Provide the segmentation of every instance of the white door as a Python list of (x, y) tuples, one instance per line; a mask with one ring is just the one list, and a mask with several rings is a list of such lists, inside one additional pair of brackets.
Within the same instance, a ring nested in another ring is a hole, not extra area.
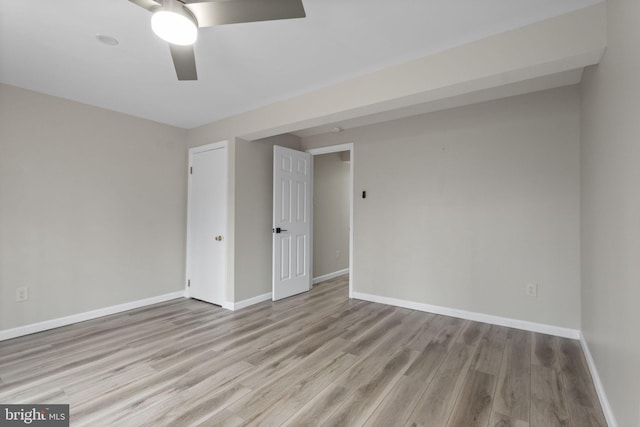
[(310, 154), (274, 145), (273, 223), (273, 261), (272, 300), (277, 300), (310, 290), (311, 286), (311, 237), (312, 225), (311, 221), (312, 209), (312, 158)]
[(189, 297), (220, 305), (224, 305), (226, 298), (226, 241), (225, 237), (227, 204), (226, 192), (227, 172), (227, 152), (226, 145), (212, 144), (209, 149), (202, 147), (190, 150), (189, 201), (188, 213), (189, 217), (187, 275), (188, 282), (187, 291)]

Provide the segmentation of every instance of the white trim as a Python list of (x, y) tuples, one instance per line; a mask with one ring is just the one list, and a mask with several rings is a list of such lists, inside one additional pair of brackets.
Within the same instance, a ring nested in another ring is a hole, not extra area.
[(581, 330), (579, 339), (594, 383), (606, 420), (609, 427), (619, 427), (611, 407), (594, 361), (583, 333)]
[(350, 161), (349, 184), (350, 189), (349, 236), (349, 298), (354, 298), (354, 270), (353, 266), (354, 254), (354, 198), (355, 194), (354, 183), (354, 169), (355, 165), (354, 152), (354, 143), (347, 143), (336, 145), (316, 148), (306, 150), (309, 154), (316, 155), (345, 151), (350, 151)]
[(221, 307), (225, 309), (233, 311), (234, 309), (234, 303), (229, 301), (225, 301), (225, 302), (221, 304)]
[(353, 298), (411, 309), (454, 317), (502, 326), (557, 336), (566, 338), (579, 339), (580, 335), (580, 330), (538, 323), (515, 319), (508, 318), (463, 310), (392, 298), (357, 292), (353, 292)]
[(250, 298), (235, 303), (231, 302), (227, 302), (228, 306), (224, 307), (234, 311), (238, 310), (269, 300), (273, 297), (271, 292), (267, 293)]
[(353, 147), (353, 143), (347, 143), (343, 144), (314, 148), (305, 151), (313, 155), (327, 154), (332, 153), (346, 151), (350, 151)]
[[(220, 149), (226, 149), (227, 171), (226, 181), (224, 189), (224, 205), (226, 210), (225, 221), (225, 238), (223, 242), (225, 249), (223, 264), (225, 270), (224, 274), (225, 278), (223, 299), (226, 301), (228, 293), (227, 290), (229, 280), (228, 275), (228, 237), (230, 236), (228, 215), (229, 207), (229, 191), (228, 187), (230, 163), (229, 155), (229, 142), (226, 140), (217, 142), (191, 148), (188, 151), (188, 161), (187, 174), (188, 178), (187, 207), (187, 218), (186, 241), (185, 255), (186, 259), (185, 267), (184, 292), (185, 297), (190, 298), (188, 283), (190, 279), (190, 241), (191, 223), (190, 219), (192, 196), (191, 198), (192, 189), (192, 175), (190, 170), (192, 166), (192, 158), (193, 154)], [(220, 306), (229, 309), (230, 303), (226, 302)]]
[(204, 145), (190, 148), (188, 153), (197, 153), (209, 151), (222, 148), (227, 148), (228, 146), (228, 142), (227, 140), (223, 140), (221, 141)]
[(67, 316), (5, 330), (0, 330), (0, 341), (6, 340), (43, 331), (98, 318), (142, 307), (184, 297), (184, 291), (180, 291), (130, 302)]
[(341, 270), (330, 273), (313, 278), (313, 283), (314, 285), (318, 283), (338, 277), (349, 273), (349, 268), (346, 268)]

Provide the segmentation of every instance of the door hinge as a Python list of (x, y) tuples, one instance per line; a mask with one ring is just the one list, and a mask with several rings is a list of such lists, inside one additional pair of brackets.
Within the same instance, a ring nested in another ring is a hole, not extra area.
[(191, 166), (189, 169), (189, 173), (192, 174), (193, 174), (193, 169)]
[(190, 280), (189, 278), (187, 286), (190, 287)]

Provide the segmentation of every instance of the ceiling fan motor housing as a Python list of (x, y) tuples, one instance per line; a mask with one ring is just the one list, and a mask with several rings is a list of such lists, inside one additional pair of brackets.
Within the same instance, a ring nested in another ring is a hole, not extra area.
[(198, 27), (197, 20), (193, 14), (180, 2), (176, 0), (163, 0), (161, 6), (152, 9), (153, 15), (150, 22), (154, 33), (164, 40), (170, 43), (184, 46), (193, 44), (197, 38), (197, 31)]

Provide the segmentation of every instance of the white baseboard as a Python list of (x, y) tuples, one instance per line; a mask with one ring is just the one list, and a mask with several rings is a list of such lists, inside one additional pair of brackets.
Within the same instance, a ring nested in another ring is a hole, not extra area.
[(234, 311), (265, 301), (272, 299), (272, 293), (271, 292), (260, 295), (234, 303), (232, 302), (227, 303), (227, 306), (222, 306)]
[(600, 401), (607, 423), (609, 427), (618, 427), (618, 425), (606, 394), (593, 358), (591, 354), (585, 338), (582, 332), (580, 332), (580, 341), (591, 375)]
[(315, 284), (328, 280), (344, 275), (349, 273), (349, 268), (346, 268), (341, 270), (316, 277), (312, 279), (312, 283)]
[(234, 309), (234, 303), (229, 301), (227, 301), (221, 304), (221, 306), (222, 308), (233, 311)]
[(68, 325), (130, 310), (150, 305), (184, 297), (184, 291), (180, 291), (130, 302), (86, 312), (40, 322), (5, 330), (0, 330), (0, 341), (6, 340)]
[(479, 313), (410, 301), (368, 294), (354, 291), (352, 298), (417, 310), (475, 321), (513, 328), (574, 339), (580, 339), (580, 330), (526, 321)]

